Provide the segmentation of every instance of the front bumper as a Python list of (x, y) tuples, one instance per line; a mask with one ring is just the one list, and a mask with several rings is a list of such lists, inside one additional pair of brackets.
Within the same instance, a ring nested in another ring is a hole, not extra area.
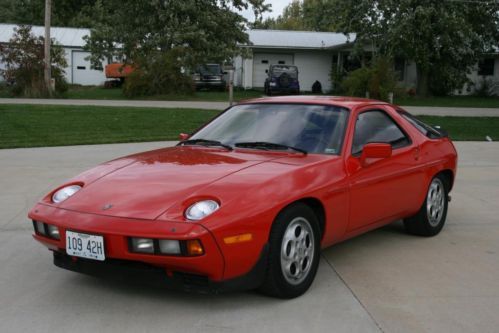
[(223, 88), (225, 89), (227, 85), (225, 81), (218, 81), (214, 80), (216, 81), (195, 81), (195, 85), (196, 89), (207, 88), (217, 88), (221, 89)]
[[(194, 223), (180, 223), (160, 221), (140, 220), (99, 215), (76, 212), (39, 204), (30, 212), (29, 217), (33, 220), (41, 221), (58, 227), (60, 235), (60, 240), (52, 239), (35, 233), (33, 237), (51, 250), (60, 253), (66, 254), (66, 230), (103, 236), (106, 261), (119, 260), (144, 263), (158, 268), (168, 275), (174, 272), (180, 272), (205, 276), (209, 279), (215, 281), (220, 281), (224, 279), (225, 260), (216, 241), (210, 232), (201, 225)], [(129, 250), (129, 237), (136, 237), (184, 240), (197, 239), (203, 244), (204, 254), (199, 256), (182, 256), (135, 253)]]
[(205, 276), (200, 275), (174, 271), (166, 274), (162, 268), (144, 263), (126, 260), (108, 259), (103, 262), (92, 260), (71, 257), (63, 253), (58, 252), (54, 252), (53, 256), (54, 264), (59, 267), (72, 271), (89, 275), (111, 279), (129, 283), (152, 286), (158, 288), (176, 290), (182, 290), (187, 292), (210, 293), (218, 293), (253, 289), (258, 287), (262, 284), (265, 277), (268, 246), (266, 245), (263, 249), (260, 258), (251, 271), (244, 275), (236, 278), (222, 281), (214, 281)]
[(273, 93), (281, 93), (294, 94), (298, 94), (300, 91), (299, 85), (298, 87), (285, 87), (273, 86), (275, 87), (269, 86), (269, 90)]

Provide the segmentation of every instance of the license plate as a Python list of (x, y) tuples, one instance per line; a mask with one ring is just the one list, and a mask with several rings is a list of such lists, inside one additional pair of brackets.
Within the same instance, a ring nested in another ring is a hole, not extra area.
[(102, 236), (92, 235), (81, 233), (76, 232), (66, 231), (66, 251), (68, 255), (91, 259), (102, 261), (105, 260), (104, 247), (104, 241)]

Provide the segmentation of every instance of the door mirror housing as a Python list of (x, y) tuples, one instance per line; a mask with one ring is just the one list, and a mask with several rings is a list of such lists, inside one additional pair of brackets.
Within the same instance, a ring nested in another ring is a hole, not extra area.
[(371, 159), (379, 159), (388, 158), (392, 156), (392, 146), (387, 143), (369, 143), (364, 146), (360, 158), (360, 162), (363, 167), (369, 166)]
[(185, 133), (180, 133), (179, 135), (179, 139), (180, 141), (184, 141), (188, 139), (189, 139), (190, 135)]

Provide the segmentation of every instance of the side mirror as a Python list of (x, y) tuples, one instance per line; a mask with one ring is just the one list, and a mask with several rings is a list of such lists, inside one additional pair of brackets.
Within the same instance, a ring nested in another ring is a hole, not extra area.
[(265, 73), (268, 74), (269, 72), (268, 68), (267, 70), (266, 68)]
[(185, 133), (180, 133), (179, 135), (179, 139), (180, 141), (184, 141), (188, 139), (189, 139), (190, 135)]
[(370, 163), (369, 164), (369, 159), (378, 159), (387, 158), (392, 156), (392, 145), (385, 143), (367, 143), (363, 148), (360, 158), (360, 162), (363, 167), (367, 167)]

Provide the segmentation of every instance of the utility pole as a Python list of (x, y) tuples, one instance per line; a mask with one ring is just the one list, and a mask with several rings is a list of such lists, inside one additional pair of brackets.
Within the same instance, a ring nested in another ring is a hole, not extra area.
[(50, 34), (51, 20), (51, 14), (52, 0), (45, 0), (45, 28), (44, 51), (44, 79), (47, 90), (50, 96), (52, 96), (52, 92), (51, 67), (51, 58), (50, 54), (51, 40)]

